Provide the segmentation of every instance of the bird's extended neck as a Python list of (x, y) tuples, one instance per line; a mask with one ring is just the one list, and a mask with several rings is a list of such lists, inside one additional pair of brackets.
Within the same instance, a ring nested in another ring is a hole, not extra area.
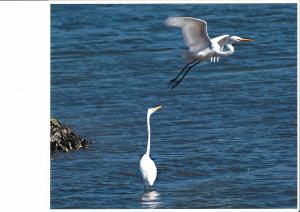
[(233, 48), (232, 44), (226, 44), (226, 45), (229, 50), (227, 51), (218, 51), (215, 53), (219, 56), (226, 56), (230, 55), (234, 53), (234, 46)]
[(145, 154), (149, 156), (150, 154), (150, 139), (151, 135), (150, 126), (150, 117), (151, 115), (148, 111), (147, 116), (147, 124), (148, 138), (147, 149)]

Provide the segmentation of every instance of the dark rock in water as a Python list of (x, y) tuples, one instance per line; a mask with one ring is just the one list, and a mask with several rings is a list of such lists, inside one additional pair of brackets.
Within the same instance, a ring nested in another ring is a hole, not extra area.
[(55, 119), (51, 119), (50, 123), (51, 127), (51, 138), (50, 142), (51, 154), (57, 151), (60, 151), (67, 152), (72, 149), (74, 149), (87, 148), (91, 142), (88, 141), (82, 138), (78, 135), (71, 131), (71, 129), (65, 126)]

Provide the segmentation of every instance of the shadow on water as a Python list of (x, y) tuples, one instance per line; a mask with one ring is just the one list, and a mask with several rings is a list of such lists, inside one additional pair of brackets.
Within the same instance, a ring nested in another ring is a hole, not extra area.
[(152, 190), (153, 191), (145, 191), (142, 196), (141, 201), (142, 207), (146, 208), (150, 208), (154, 209), (157, 208), (161, 208), (163, 204), (160, 200), (160, 193)]

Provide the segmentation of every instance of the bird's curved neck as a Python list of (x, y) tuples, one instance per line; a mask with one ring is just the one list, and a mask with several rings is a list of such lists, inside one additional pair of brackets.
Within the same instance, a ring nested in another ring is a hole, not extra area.
[(219, 56), (226, 56), (230, 55), (234, 53), (234, 48), (232, 44), (226, 44), (226, 45), (229, 50), (227, 51), (218, 51), (217, 54)]
[(151, 115), (148, 111), (147, 116), (147, 126), (148, 136), (148, 140), (146, 154), (147, 155), (149, 156), (150, 154), (150, 139), (151, 135), (150, 124), (150, 117)]

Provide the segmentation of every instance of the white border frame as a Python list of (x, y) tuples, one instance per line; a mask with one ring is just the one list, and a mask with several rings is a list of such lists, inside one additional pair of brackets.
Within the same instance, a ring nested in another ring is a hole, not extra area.
[[(299, 127), (299, 56), (299, 2), (295, 0), (266, 0), (238, 1), (215, 0), (207, 1), (175, 0), (169, 1), (149, 0), (145, 1), (133, 0), (97, 0), (91, 1), (77, 0), (67, 1), (54, 0), (50, 1), (12, 1), (0, 2), (0, 25), (1, 29), (0, 36), (0, 87), (1, 107), (0, 114), (1, 120), (0, 124), (2, 145), (2, 151), (0, 155), (1, 171), (0, 179), (1, 197), (0, 211), (50, 211), (50, 158), (49, 143), (44, 144), (45, 139), (49, 141), (50, 96), (50, 4), (189, 4), (194, 3), (203, 4), (217, 4), (232, 3), (236, 4), (249, 3), (296, 3), (298, 12), (297, 19), (297, 44), (298, 48), (297, 55), (298, 60), (297, 67), (297, 150), (297, 188), (297, 209), (188, 209), (195, 211), (279, 211), (299, 211), (299, 205)], [(174, 209), (157, 209), (154, 211), (174, 211)], [(99, 210), (121, 211), (117, 209), (96, 209)], [(32, 142), (29, 145), (23, 141), (28, 139)], [(185, 209), (176, 209), (176, 211), (185, 211)], [(36, 127), (33, 133), (32, 126)], [(144, 211), (142, 208), (135, 211)], [(125, 211), (132, 209), (121, 209)]]

